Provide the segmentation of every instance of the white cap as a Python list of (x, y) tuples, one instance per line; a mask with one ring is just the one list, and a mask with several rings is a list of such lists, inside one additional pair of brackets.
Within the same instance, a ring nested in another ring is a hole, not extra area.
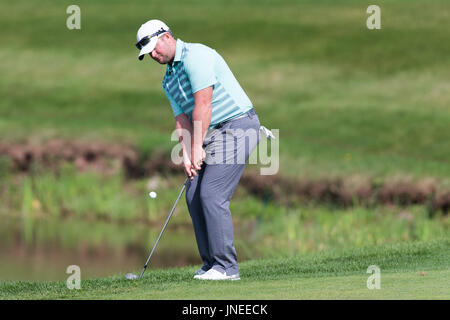
[(140, 52), (138, 58), (140, 60), (144, 59), (145, 54), (149, 53), (155, 48), (158, 38), (158, 36), (170, 30), (168, 26), (163, 22), (159, 20), (154, 19), (146, 22), (147, 23), (142, 24), (137, 33), (137, 42), (141, 41), (144, 38), (148, 36), (150, 38), (150, 42), (140, 49)]

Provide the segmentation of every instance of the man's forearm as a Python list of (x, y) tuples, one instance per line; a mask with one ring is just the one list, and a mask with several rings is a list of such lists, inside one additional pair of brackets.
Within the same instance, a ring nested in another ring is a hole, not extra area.
[(202, 146), (210, 124), (211, 118), (211, 104), (203, 104), (201, 105), (195, 105), (193, 112), (193, 131), (192, 148)]
[(184, 113), (176, 117), (176, 129), (179, 141), (182, 147), (183, 157), (187, 156), (187, 160), (191, 158), (191, 144), (193, 133), (193, 127), (191, 122), (187, 116)]
[(192, 115), (193, 125), (193, 130), (192, 149), (198, 150), (202, 148), (203, 142), (210, 124), (211, 120), (212, 109), (212, 105), (213, 87), (211, 86), (200, 90), (194, 93), (194, 107)]

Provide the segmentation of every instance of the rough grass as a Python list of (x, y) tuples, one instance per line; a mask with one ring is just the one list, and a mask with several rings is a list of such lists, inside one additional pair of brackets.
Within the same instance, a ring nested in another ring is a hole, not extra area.
[[(306, 256), (299, 256), (284, 258), (255, 260), (241, 263), (240, 270), (242, 280), (237, 282), (201, 282), (191, 279), (196, 267), (177, 268), (164, 270), (149, 270), (140, 281), (126, 281), (122, 275), (106, 278), (91, 279), (82, 281), (80, 290), (68, 290), (65, 282), (45, 282), (41, 283), (19, 282), (6, 282), (0, 284), (0, 298), (5, 299), (433, 299), (449, 299), (450, 290), (446, 284), (450, 278), (449, 268), (450, 250), (450, 241), (445, 239), (429, 242), (416, 242), (340, 251), (327, 252)], [(381, 290), (367, 290), (366, 283), (368, 277), (367, 268), (372, 265), (377, 265), (381, 271)]]
[[(178, 194), (183, 177), (157, 177), (128, 181), (119, 175), (105, 176), (92, 172), (78, 173), (73, 166), (66, 165), (58, 173), (44, 172), (24, 176), (10, 175), (0, 178), (0, 216), (16, 228), (7, 223), (1, 228), (5, 244), (11, 242), (15, 234), (19, 234), (30, 242), (34, 238), (37, 244), (46, 243), (56, 235), (75, 249), (79, 241), (78, 236), (68, 236), (77, 233), (79, 228), (69, 228), (77, 222), (88, 222), (111, 227), (105, 240), (120, 248), (134, 243), (145, 250), (145, 242), (139, 244), (138, 232), (129, 235), (121, 241), (119, 235), (115, 236), (116, 228), (154, 228), (153, 233), (162, 225)], [(365, 207), (357, 203), (345, 208), (323, 204), (306, 204), (300, 202), (288, 208), (271, 199), (264, 203), (242, 187), (238, 187), (230, 206), (235, 224), (236, 245), (246, 258), (283, 254), (303, 253), (347, 247), (357, 247), (416, 240), (426, 241), (445, 236), (450, 231), (450, 215), (438, 212), (431, 215), (426, 205), (412, 205), (401, 207), (380, 205)], [(192, 227), (185, 201), (180, 201), (171, 223), (174, 229), (183, 226), (192, 233)], [(87, 242), (95, 243), (98, 236), (93, 226), (80, 234)], [(148, 193), (155, 189), (159, 196), (155, 199), (149, 199)], [(148, 236), (149, 245), (155, 238)]]

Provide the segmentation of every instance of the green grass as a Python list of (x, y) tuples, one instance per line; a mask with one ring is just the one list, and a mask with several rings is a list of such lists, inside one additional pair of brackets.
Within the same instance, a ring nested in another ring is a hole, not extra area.
[[(164, 270), (148, 270), (143, 279), (136, 281), (127, 281), (122, 274), (113, 277), (82, 280), (80, 290), (69, 290), (64, 282), (6, 282), (0, 284), (0, 298), (5, 299), (449, 299), (450, 291), (448, 284), (450, 277), (449, 263), (450, 259), (450, 241), (443, 239), (429, 242), (415, 242), (321, 253), (312, 255), (283, 258), (255, 260), (241, 263), (240, 267), (241, 281), (233, 282), (201, 282), (191, 279), (196, 267), (175, 268)], [(366, 286), (368, 277), (367, 268), (372, 265), (377, 265), (381, 271), (381, 290), (368, 290)], [(421, 275), (422, 270), (426, 275)]]
[(162, 5), (142, 0), (120, 1), (79, 1), (82, 17), (82, 30), (70, 31), (65, 26), (67, 1), (39, 1), (39, 11), (27, 1), (19, 0), (2, 5), (0, 35), (8, 45), (0, 48), (0, 135), (2, 140), (15, 141), (32, 137), (35, 142), (56, 137), (94, 139), (128, 143), (136, 146), (142, 151), (171, 148), (170, 134), (174, 127), (173, 114), (160, 86), (164, 68), (151, 61), (137, 62), (134, 44), (137, 26), (152, 17), (162, 18), (171, 26), (176, 36), (188, 42), (202, 42), (218, 50), (224, 57), (253, 102), (263, 124), (270, 128), (280, 128), (280, 173), (287, 175), (319, 175), (361, 173), (378, 177), (399, 174), (421, 177), (430, 176), (446, 181), (450, 175), (449, 150), (446, 145), (450, 138), (449, 48), (450, 23), (445, 14), (446, 0), (424, 1), (377, 1), (382, 11), (382, 30), (370, 31), (365, 27), (367, 3), (352, 0), (332, 1), (233, 1), (232, 5), (225, 1), (173, 1)]
[(425, 207), (419, 206), (414, 206), (403, 209), (382, 207), (370, 208), (357, 207), (349, 209), (331, 209), (324, 207), (308, 207), (300, 206), (294, 210), (284, 210), (280, 208), (276, 211), (272, 209), (265, 213), (272, 212), (272, 216), (266, 217), (254, 227), (253, 240), (260, 244), (257, 250), (264, 256), (271, 256), (279, 254), (309, 253), (325, 250), (338, 250), (342, 248), (371, 246), (408, 241), (427, 241), (444, 237), (450, 233), (450, 219), (446, 215), (441, 215), (430, 218)]

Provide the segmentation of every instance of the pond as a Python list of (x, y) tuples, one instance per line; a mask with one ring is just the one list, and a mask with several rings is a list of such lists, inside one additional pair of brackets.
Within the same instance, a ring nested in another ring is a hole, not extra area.
[[(148, 256), (163, 225), (151, 227), (144, 225), (120, 225), (101, 222), (78, 221), (69, 219), (63, 220), (38, 220), (31, 223), (20, 219), (3, 219), (0, 229), (0, 280), (16, 280), (39, 281), (64, 280), (69, 276), (66, 272), (68, 265), (76, 265), (80, 267), (82, 279), (123, 273), (140, 271)], [(197, 252), (195, 240), (191, 225), (183, 225), (169, 224), (164, 233), (149, 264), (149, 269), (202, 264)]]
[[(131, 272), (138, 273), (142, 268), (163, 226), (163, 221), (151, 225), (138, 223), (121, 225), (116, 223), (57, 218), (29, 221), (19, 218), (3, 218), (0, 227), (0, 281), (12, 280), (35, 281), (47, 281), (66, 280), (70, 275), (66, 273), (68, 266), (75, 265), (80, 266), (82, 279), (121, 274)], [(192, 224), (184, 222), (180, 223), (170, 221), (149, 263), (147, 272), (153, 268), (164, 268), (197, 265), (201, 267), (202, 263), (198, 253)], [(239, 243), (243, 242), (241, 237), (236, 245), (240, 261), (245, 259), (245, 249), (240, 254)], [(240, 230), (239, 236), (245, 235), (245, 231)]]

